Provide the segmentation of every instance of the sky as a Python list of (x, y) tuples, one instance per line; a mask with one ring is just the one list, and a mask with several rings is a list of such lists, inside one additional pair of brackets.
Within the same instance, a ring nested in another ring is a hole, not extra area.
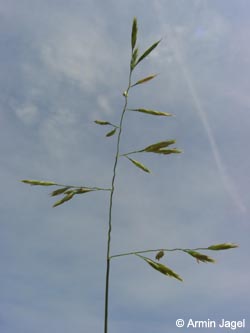
[[(124, 158), (119, 158), (113, 207), (112, 254), (159, 248), (198, 248), (226, 242), (238, 243), (240, 248), (208, 254), (216, 260), (215, 264), (198, 263), (185, 253), (167, 253), (161, 261), (179, 274), (185, 281), (180, 282), (159, 273), (138, 257), (130, 256), (111, 259), (109, 332), (151, 332), (155, 333), (185, 331), (175, 326), (176, 319), (211, 320), (245, 320), (250, 326), (249, 249), (250, 158), (247, 143), (250, 139), (250, 91), (250, 5), (248, 0), (154, 0), (150, 1), (80, 0), (0, 0), (0, 153), (1, 214), (0, 225), (0, 333), (85, 332), (92, 333), (103, 332), (106, 241), (108, 224), (109, 193), (100, 191), (79, 196), (56, 208), (51, 208), (55, 200), (49, 196), (51, 188), (32, 187), (21, 183), (20, 179), (37, 179), (82, 186), (110, 187), (114, 160), (117, 136), (106, 138), (107, 128), (93, 123), (97, 119), (118, 124), (124, 102), (122, 94), (128, 83), (130, 52), (130, 36), (133, 17), (138, 19), (138, 42), (140, 54), (157, 40), (162, 39), (160, 44), (134, 71), (133, 82), (151, 74), (159, 74), (153, 81), (132, 88), (129, 97), (129, 107), (153, 109), (172, 113), (175, 117), (157, 117), (134, 112), (126, 112), (121, 140), (121, 153), (137, 150), (159, 141), (177, 139), (176, 147), (183, 149), (183, 154), (164, 156), (153, 154), (139, 154), (134, 157), (153, 171), (146, 174)], [(201, 332), (205, 330), (186, 328), (186, 332)], [(154, 252), (148, 257), (154, 260)]]

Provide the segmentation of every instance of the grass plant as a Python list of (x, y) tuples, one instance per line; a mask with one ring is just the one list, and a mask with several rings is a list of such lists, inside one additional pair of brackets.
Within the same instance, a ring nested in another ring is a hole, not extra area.
[(229, 243), (216, 244), (206, 247), (188, 249), (184, 248), (175, 248), (171, 249), (165, 248), (151, 249), (115, 254), (111, 254), (111, 241), (113, 220), (112, 216), (114, 201), (114, 196), (116, 192), (116, 179), (118, 175), (118, 163), (125, 159), (132, 163), (140, 172), (151, 173), (150, 169), (138, 160), (137, 156), (143, 154), (151, 154), (155, 157), (159, 155), (181, 154), (181, 150), (175, 146), (176, 141), (169, 138), (163, 141), (158, 141), (142, 148), (137, 148), (130, 152), (120, 154), (121, 136), (123, 129), (123, 122), (124, 118), (128, 112), (141, 113), (148, 117), (170, 118), (172, 114), (162, 111), (140, 107), (129, 108), (129, 93), (135, 86), (147, 84), (152, 80), (156, 78), (156, 74), (147, 75), (136, 82), (133, 81), (133, 74), (136, 69), (143, 61), (147, 57), (159, 46), (160, 40), (156, 41), (143, 52), (141, 54), (137, 45), (138, 25), (135, 17), (132, 24), (131, 41), (131, 54), (127, 87), (123, 93), (124, 103), (120, 116), (118, 125), (106, 120), (94, 120), (97, 125), (110, 128), (106, 134), (106, 138), (113, 138), (116, 142), (116, 149), (113, 161), (113, 172), (111, 181), (109, 187), (91, 187), (84, 185), (70, 185), (58, 183), (52, 181), (30, 180), (22, 180), (22, 182), (34, 186), (50, 187), (55, 189), (49, 194), (53, 197), (61, 197), (52, 206), (57, 207), (71, 200), (77, 196), (87, 195), (88, 193), (96, 191), (106, 191), (110, 192), (108, 212), (109, 211), (108, 219), (106, 265), (104, 312), (104, 333), (108, 333), (109, 305), (110, 273), (111, 261), (124, 256), (136, 256), (157, 271), (168, 277), (173, 278), (179, 281), (183, 281), (182, 277), (171, 268), (160, 262), (164, 256), (165, 252), (170, 252), (177, 251), (187, 254), (193, 258), (198, 262), (209, 263), (213, 263), (215, 260), (202, 252), (207, 251), (211, 252), (236, 248), (237, 244)]

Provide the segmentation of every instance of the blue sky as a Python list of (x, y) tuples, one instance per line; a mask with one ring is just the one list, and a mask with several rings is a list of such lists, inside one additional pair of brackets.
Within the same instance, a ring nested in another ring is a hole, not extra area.
[(122, 152), (130, 151), (166, 139), (177, 139), (177, 146), (185, 152), (179, 155), (159, 156), (143, 155), (136, 157), (153, 171), (149, 175), (136, 168), (126, 160), (120, 159), (114, 205), (114, 224), (112, 238), (112, 254), (150, 248), (197, 247), (226, 242), (240, 243), (239, 249), (210, 254), (217, 260), (215, 264), (197, 264), (192, 258), (180, 253), (167, 254), (162, 262), (171, 267), (185, 279), (182, 283), (159, 274), (138, 258), (131, 256), (112, 260), (110, 302), (110, 332), (178, 332), (175, 323), (177, 318), (200, 320), (225, 318), (232, 321), (246, 318), (249, 327), (249, 205), (250, 198), (249, 183), (250, 159), (248, 149), (250, 118), (249, 80), (250, 76), (249, 18), (250, 6), (248, 1), (206, 0), (102, 1), (0, 0), (1, 77), (0, 82), (0, 146), (1, 156), (0, 173), (1, 185), (0, 260), (1, 264), (0, 331), (6, 333), (83, 332), (101, 332), (103, 328), (104, 283), (108, 206), (108, 194), (100, 192), (79, 197), (57, 208), (52, 208), (53, 201), (48, 195), (51, 189), (32, 187), (20, 183), (19, 179), (42, 179), (62, 183), (109, 187), (115, 149), (115, 137), (105, 138), (105, 129), (92, 123), (96, 118), (118, 123), (124, 100), (122, 93), (127, 85), (130, 51), (130, 34), (133, 16), (137, 16), (139, 27), (139, 46), (141, 51), (162, 37), (161, 45), (135, 70), (134, 81), (155, 72), (160, 74), (150, 83), (133, 88), (130, 95), (130, 106), (150, 108), (173, 113), (175, 117), (165, 119), (134, 113), (126, 114), (121, 146)]

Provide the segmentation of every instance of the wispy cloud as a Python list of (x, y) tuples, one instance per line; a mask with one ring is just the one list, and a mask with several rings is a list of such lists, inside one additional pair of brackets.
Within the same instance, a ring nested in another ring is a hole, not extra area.
[[(117, 73), (119, 76), (119, 67), (117, 62), (113, 56), (116, 46), (112, 44), (112, 39), (108, 38), (107, 32), (101, 21), (89, 29), (91, 22), (90, 20), (83, 20), (81, 23), (72, 21), (68, 21), (68, 25), (59, 32), (55, 32), (55, 34), (41, 46), (41, 54), (43, 60), (50, 70), (54, 72), (54, 75), (63, 75), (66, 80), (71, 80), (82, 87), (82, 91), (90, 93), (96, 92), (96, 87), (99, 85), (108, 86), (117, 79)], [(84, 31), (88, 31), (88, 33), (81, 33)]]
[(29, 104), (31, 105), (25, 105), (22, 107), (17, 107), (15, 110), (15, 112), (17, 116), (23, 123), (28, 124), (26, 125), (32, 124), (37, 121), (39, 112), (37, 107), (35, 105)]

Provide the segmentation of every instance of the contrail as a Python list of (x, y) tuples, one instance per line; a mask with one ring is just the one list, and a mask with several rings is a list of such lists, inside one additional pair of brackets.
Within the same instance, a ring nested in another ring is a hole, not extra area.
[(207, 135), (214, 159), (220, 175), (224, 184), (226, 190), (241, 213), (245, 213), (247, 210), (240, 196), (236, 190), (234, 185), (232, 181), (227, 173), (221, 157), (220, 151), (216, 142), (204, 108), (199, 97), (190, 72), (185, 62), (184, 58), (181, 54), (179, 45), (178, 44), (178, 40), (171, 30), (171, 28), (165, 24), (162, 17), (163, 9), (157, 0), (155, 3), (158, 16), (161, 20), (162, 25), (165, 29), (169, 31), (170, 37), (168, 41), (170, 42), (170, 46), (174, 52), (175, 57), (185, 80), (194, 104), (195, 108), (204, 128)]
[[(203, 125), (209, 141), (214, 159), (219, 172), (225, 187), (225, 188), (231, 197), (238, 208), (242, 213), (246, 213), (246, 208), (240, 196), (237, 192), (232, 181), (227, 173), (220, 154), (218, 146), (216, 142), (204, 108), (198, 95), (195, 87), (190, 73), (182, 58), (179, 53), (177, 57), (179, 64), (181, 68), (193, 101), (195, 107), (198, 114)], [(178, 47), (175, 50), (176, 56), (178, 53)]]

